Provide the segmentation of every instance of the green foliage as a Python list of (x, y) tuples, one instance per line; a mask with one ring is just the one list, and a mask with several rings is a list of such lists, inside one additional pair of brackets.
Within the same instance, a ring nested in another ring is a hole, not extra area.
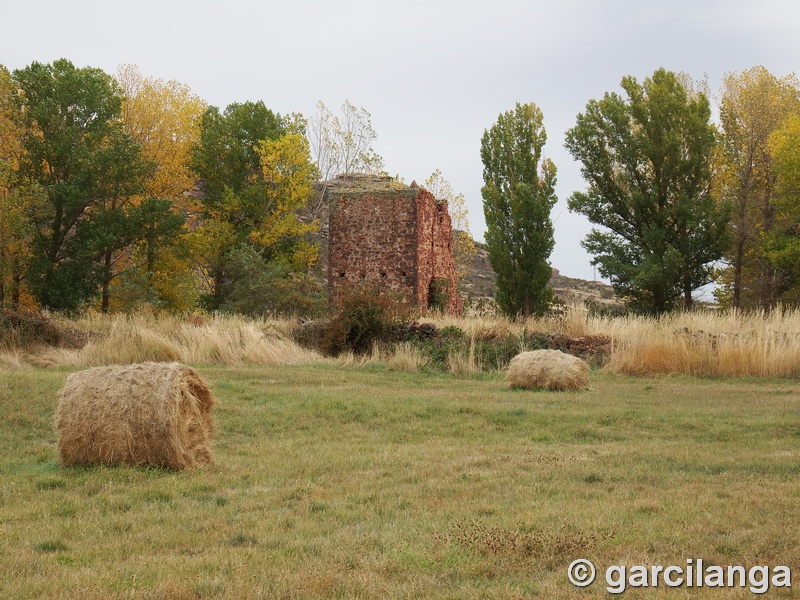
[(450, 294), (454, 293), (450, 288), (450, 281), (445, 278), (435, 278), (432, 279), (429, 287), (428, 308), (434, 311), (444, 312), (448, 305)]
[(541, 111), (533, 103), (524, 105), (517, 103), (515, 110), (501, 114), (496, 124), (484, 133), (481, 144), (481, 157), (484, 165), (482, 194), (487, 227), (485, 238), (491, 264), (497, 276), (497, 303), (502, 312), (510, 316), (541, 314), (547, 309), (552, 292), (546, 287), (552, 271), (547, 260), (554, 246), (553, 229), (550, 212), (555, 203), (556, 166), (548, 159), (542, 159), (542, 151), (546, 138)]
[(188, 233), (183, 213), (175, 209), (169, 199), (147, 198), (129, 211), (136, 228), (136, 239), (121, 258), (126, 261), (117, 277), (113, 294), (121, 309), (128, 309), (147, 304), (160, 308), (175, 310), (185, 310), (193, 308), (196, 299), (192, 274), (186, 267), (187, 251), (184, 241)]
[(433, 337), (408, 336), (404, 341), (409, 341), (416, 347), (422, 351), (427, 360), (427, 365), (435, 370), (447, 371), (449, 355), (453, 352), (467, 352), (469, 348), (469, 340), (465, 340), (465, 332), (459, 327), (454, 325), (450, 325), (439, 330), (438, 335)]
[(266, 108), (262, 102), (229, 105), (222, 114), (215, 106), (208, 109), (201, 122), (200, 138), (192, 153), (191, 166), (204, 181), (203, 211), (204, 221), (195, 257), (208, 283), (208, 293), (203, 295), (204, 306), (215, 311), (230, 302), (237, 305), (239, 298), (229, 298), (233, 284), (250, 285), (235, 279), (242, 269), (235, 269), (227, 260), (249, 245), (255, 245), (264, 259), (290, 262), (296, 271), (305, 272), (317, 258), (317, 250), (303, 237), (317, 228), (315, 224), (303, 224), (297, 218), (296, 211), (304, 205), (312, 193), (312, 183), (316, 173), (312, 163), (307, 142), (298, 131), (298, 127)]
[(545, 349), (551, 347), (547, 335), (535, 333), (519, 335), (508, 335), (474, 338), (467, 337), (462, 330), (454, 326), (441, 329), (438, 336), (430, 338), (416, 338), (411, 342), (422, 351), (432, 369), (444, 371), (449, 371), (449, 362), (452, 356), (460, 356), (465, 358), (472, 355), (476, 366), (483, 371), (493, 371), (505, 369), (512, 358), (521, 352), (530, 350)]
[(323, 285), (308, 274), (293, 272), (290, 265), (282, 261), (267, 262), (254, 248), (246, 246), (232, 252), (228, 262), (231, 279), (230, 292), (220, 307), (221, 311), (239, 313), (255, 317), (288, 316), (316, 317), (324, 313), (327, 306), (327, 299)]
[(711, 263), (721, 257), (725, 245), (729, 210), (710, 194), (711, 160), (715, 142), (708, 101), (702, 93), (693, 93), (684, 86), (676, 74), (660, 69), (641, 84), (634, 77), (626, 77), (621, 81), (628, 98), (608, 92), (601, 101), (592, 100), (567, 134), (566, 148), (583, 164), (582, 172), (589, 185), (588, 192), (575, 192), (569, 200), (570, 210), (583, 214), (604, 229), (593, 229), (583, 243), (604, 276), (609, 278), (617, 293), (635, 310), (647, 313), (661, 313), (672, 308), (682, 294), (687, 309), (692, 305), (692, 291), (711, 281)]
[(34, 550), (39, 553), (48, 553), (63, 552), (68, 550), (68, 547), (60, 540), (46, 540), (38, 543), (34, 545)]
[(47, 195), (46, 207), (30, 217), (35, 231), (27, 278), (31, 289), (41, 306), (58, 309), (76, 309), (90, 297), (108, 274), (100, 259), (127, 242), (132, 234), (131, 222), (121, 202), (122, 198), (140, 192), (146, 167), (141, 158), (139, 147), (124, 133), (119, 119), (122, 97), (115, 80), (101, 70), (87, 67), (79, 69), (62, 58), (48, 66), (37, 62), (12, 74), (17, 88), (16, 100), (24, 131), (20, 174), (41, 186)]
[(346, 351), (351, 351), (360, 354), (370, 352), (376, 342), (393, 340), (396, 336), (397, 326), (410, 316), (410, 306), (401, 299), (368, 283), (354, 284), (344, 288), (333, 304), (330, 317), (323, 334), (322, 350), (331, 356)]
[(260, 186), (253, 184), (261, 170), (260, 160), (256, 150), (258, 143), (264, 140), (276, 140), (286, 133), (286, 125), (281, 117), (266, 107), (262, 101), (229, 104), (222, 114), (217, 107), (209, 107), (201, 119), (199, 143), (192, 149), (191, 167), (203, 180), (205, 188), (204, 206), (213, 208), (224, 200), (226, 189), (243, 200), (240, 216), (244, 224), (256, 209)]
[(186, 232), (185, 219), (182, 214), (173, 210), (171, 202), (167, 199), (147, 198), (135, 210), (136, 223), (140, 230), (139, 238), (142, 252), (144, 256), (144, 266), (147, 273), (155, 273), (160, 256), (167, 250), (177, 245), (179, 237)]

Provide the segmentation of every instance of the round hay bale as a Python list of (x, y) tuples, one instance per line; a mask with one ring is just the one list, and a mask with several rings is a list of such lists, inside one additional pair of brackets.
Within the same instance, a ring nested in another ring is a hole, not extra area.
[(522, 353), (514, 357), (509, 364), (507, 379), (510, 386), (529, 389), (570, 390), (589, 389), (589, 383), (588, 377), (589, 369), (588, 364), (576, 357), (557, 350), (537, 350)]
[(148, 363), (96, 367), (71, 374), (59, 393), (55, 419), (58, 436), (58, 450), (61, 463), (65, 465), (148, 465), (176, 469), (199, 466), (213, 462), (212, 449), (213, 425), (210, 410), (214, 400), (208, 388), (195, 370), (179, 363)]

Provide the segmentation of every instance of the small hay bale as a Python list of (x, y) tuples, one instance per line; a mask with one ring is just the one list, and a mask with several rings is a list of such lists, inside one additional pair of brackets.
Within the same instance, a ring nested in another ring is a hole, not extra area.
[(213, 424), (210, 412), (214, 400), (208, 388), (195, 370), (179, 363), (148, 363), (96, 367), (71, 374), (59, 393), (55, 420), (58, 436), (58, 450), (61, 463), (65, 465), (149, 465), (174, 469), (199, 466), (213, 462), (212, 449)]
[(507, 378), (509, 386), (529, 389), (572, 390), (580, 390), (589, 388), (588, 374), (589, 370), (587, 363), (576, 357), (557, 350), (538, 350), (520, 353), (510, 361)]

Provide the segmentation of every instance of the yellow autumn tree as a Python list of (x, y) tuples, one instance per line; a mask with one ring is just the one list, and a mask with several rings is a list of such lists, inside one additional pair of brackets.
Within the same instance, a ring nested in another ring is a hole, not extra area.
[(264, 219), (250, 234), (251, 241), (268, 258), (286, 260), (294, 271), (305, 272), (317, 261), (318, 247), (304, 238), (318, 230), (318, 222), (305, 223), (300, 220), (297, 213), (305, 206), (313, 192), (313, 183), (317, 175), (317, 169), (312, 161), (307, 139), (300, 132), (290, 132), (274, 140), (264, 139), (257, 144), (256, 151), (260, 159), (264, 184), (268, 187), (267, 204), (264, 208)]
[[(207, 203), (203, 225), (196, 234), (195, 256), (203, 276), (202, 289), (210, 291), (221, 290), (220, 301), (215, 307), (213, 294), (206, 294), (203, 303), (218, 310), (260, 316), (280, 314), (313, 315), (324, 307), (324, 291), (319, 282), (309, 272), (317, 259), (319, 246), (309, 237), (318, 230), (318, 222), (300, 218), (300, 213), (310, 198), (317, 171), (310, 158), (307, 139), (290, 123), (284, 123), (282, 136), (261, 138), (253, 147), (257, 162), (257, 173), (248, 178), (250, 186), (237, 193), (227, 185), (214, 203)], [(241, 218), (243, 214), (249, 216), (246, 224)]]
[(457, 284), (460, 292), (466, 277), (470, 274), (472, 261), (477, 252), (473, 239), (470, 233), (468, 219), (468, 212), (463, 194), (456, 194), (453, 190), (451, 185), (442, 175), (441, 170), (437, 169), (425, 180), (424, 187), (436, 198), (447, 202), (453, 230), (453, 249)]
[(43, 202), (43, 192), (40, 186), (22, 181), (18, 172), (22, 134), (22, 128), (15, 116), (16, 112), (12, 97), (13, 88), (10, 73), (0, 65), (0, 307), (7, 305), (13, 308), (26, 304), (32, 305), (32, 300), (25, 294), (24, 279), (27, 262), (31, 255), (31, 245), (34, 231), (30, 222), (30, 216)]
[[(187, 222), (194, 222), (200, 207), (193, 190), (198, 177), (189, 167), (192, 149), (198, 138), (200, 119), (207, 105), (184, 84), (173, 80), (167, 81), (145, 77), (135, 65), (122, 65), (115, 76), (125, 95), (122, 112), (124, 130), (141, 148), (143, 158), (150, 166), (143, 194), (129, 199), (133, 206), (141, 208), (145, 216), (149, 212), (142, 202), (169, 201), (171, 215), (163, 216), (174, 221), (175, 216), (182, 215)], [(118, 307), (130, 307), (143, 302), (154, 303), (178, 310), (188, 310), (197, 300), (188, 261), (189, 252), (184, 241), (185, 235), (165, 236), (151, 236), (139, 240), (119, 254), (116, 263), (121, 275), (116, 282), (114, 296)]]
[(771, 262), (783, 269), (785, 275), (781, 298), (781, 303), (797, 305), (800, 301), (800, 111), (789, 117), (783, 126), (772, 134), (769, 139), (769, 146), (773, 159), (773, 167), (777, 177), (776, 184), (777, 191), (775, 200), (776, 212), (776, 224), (772, 235), (766, 240), (767, 254)]
[[(193, 261), (193, 266), (198, 278), (198, 294), (202, 296), (211, 290), (222, 289), (225, 279), (228, 253), (236, 243), (236, 233), (233, 225), (220, 215), (209, 212), (202, 225), (187, 239)], [(214, 310), (220, 307), (214, 305)]]
[(188, 86), (173, 80), (167, 81), (144, 77), (135, 65), (123, 65), (119, 69), (116, 77), (125, 95), (122, 116), (125, 132), (141, 146), (143, 158), (154, 166), (146, 182), (144, 197), (170, 198), (181, 208), (195, 213), (197, 209), (189, 194), (196, 182), (196, 176), (189, 167), (191, 151), (199, 136), (200, 119), (206, 108), (205, 102), (192, 92)]
[(772, 307), (780, 297), (785, 269), (770, 261), (765, 243), (772, 238), (777, 221), (778, 209), (776, 205), (777, 177), (769, 141), (772, 134), (783, 127), (790, 115), (798, 111), (800, 104), (800, 84), (795, 76), (776, 77), (763, 67), (759, 66), (743, 72), (729, 74), (724, 78), (720, 111), (721, 129), (721, 157), (716, 174), (723, 200), (732, 206), (732, 243), (725, 257), (730, 266), (723, 275), (722, 299), (728, 298), (733, 307)]

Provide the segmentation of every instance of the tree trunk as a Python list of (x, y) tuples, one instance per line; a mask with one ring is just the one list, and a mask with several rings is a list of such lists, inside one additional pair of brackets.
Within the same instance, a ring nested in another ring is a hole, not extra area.
[(20, 273), (15, 273), (12, 277), (11, 302), (11, 307), (15, 310), (19, 308), (20, 304), (20, 297), (21, 283), (24, 276)]
[[(762, 308), (769, 310), (774, 307), (777, 302), (777, 296), (776, 273), (774, 268), (762, 248), (760, 260), (761, 265), (760, 272), (760, 304)], [(763, 231), (767, 236), (774, 229), (775, 223), (775, 209), (770, 200), (771, 194), (771, 188), (767, 195), (767, 198), (762, 208)]]
[(744, 251), (745, 242), (744, 238), (740, 238), (736, 250), (736, 254), (734, 260), (733, 296), (732, 300), (734, 308), (741, 308), (741, 299), (742, 277), (744, 257), (745, 249)]
[(685, 282), (683, 287), (684, 287), (683, 293), (684, 297), (684, 308), (686, 311), (690, 311), (694, 308), (693, 304), (694, 304), (691, 285), (689, 282)]
[(101, 311), (104, 315), (109, 312), (109, 290), (111, 275), (111, 270), (112, 252), (107, 251), (104, 256), (103, 280), (102, 285), (102, 292)]
[(212, 292), (212, 295), (217, 303), (220, 304), (223, 296), (224, 272), (223, 268), (220, 267), (215, 270), (214, 281), (214, 288)]

